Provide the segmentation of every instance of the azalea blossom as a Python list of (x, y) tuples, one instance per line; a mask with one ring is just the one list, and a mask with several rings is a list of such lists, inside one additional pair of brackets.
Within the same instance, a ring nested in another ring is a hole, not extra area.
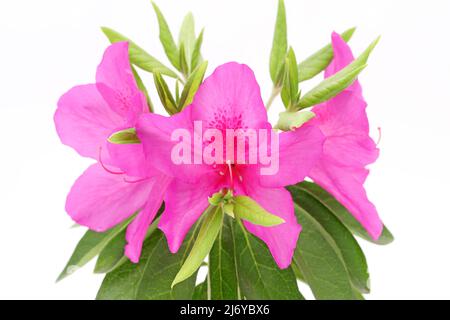
[(98, 160), (98, 163), (91, 165), (76, 181), (66, 199), (66, 210), (74, 221), (95, 231), (102, 232), (111, 228), (137, 213), (134, 219), (127, 228), (126, 239), (128, 243), (124, 253), (134, 262), (138, 262), (146, 232), (162, 203), (164, 193), (171, 179), (161, 174), (144, 161), (142, 144), (117, 145), (108, 143), (107, 139), (112, 133), (127, 128), (134, 127), (139, 116), (149, 112), (145, 96), (138, 88), (132, 72), (128, 56), (128, 42), (119, 42), (108, 47), (97, 70), (96, 83), (74, 87), (60, 98), (54, 120), (59, 137), (63, 143), (75, 149), (80, 155)]
[[(363, 185), (370, 171), (365, 167), (371, 163), (375, 162), (379, 155), (379, 151), (376, 145), (369, 135), (369, 126), (366, 111), (366, 103), (363, 97), (361, 86), (357, 80), (351, 86), (332, 99), (313, 108), (316, 117), (307, 124), (319, 127), (326, 137), (323, 149), (323, 154), (309, 174), (312, 179), (335, 197), (341, 204), (345, 206), (362, 225), (373, 239), (378, 239), (382, 232), (383, 226), (375, 207), (368, 199)], [(325, 71), (325, 77), (331, 76), (349, 64), (354, 60), (351, 50), (347, 44), (336, 32), (332, 34), (332, 44), (334, 52), (334, 59)]]
[[(192, 104), (179, 113), (169, 117), (149, 113), (141, 115), (135, 130), (143, 144), (146, 157), (159, 170), (174, 179), (167, 190), (165, 198), (165, 211), (162, 215), (159, 227), (166, 235), (171, 252), (177, 252), (180, 247), (187, 232), (199, 218), (208, 206), (208, 197), (221, 190), (232, 190), (235, 195), (247, 195), (269, 212), (282, 218), (285, 223), (272, 227), (262, 227), (244, 221), (245, 228), (266, 243), (279, 267), (286, 269), (290, 264), (301, 228), (296, 219), (291, 194), (283, 187), (302, 181), (321, 155), (324, 137), (320, 130), (313, 126), (302, 127), (295, 131), (279, 133), (279, 150), (271, 150), (279, 160), (279, 167), (274, 175), (262, 175), (260, 171), (263, 164), (247, 164), (237, 163), (235, 157), (228, 157), (223, 153), (224, 160), (213, 163), (206, 161), (199, 161), (188, 164), (173, 161), (171, 156), (179, 141), (172, 139), (173, 132), (180, 129), (190, 132), (193, 137), (196, 133), (194, 122), (201, 122), (204, 129), (218, 129), (225, 137), (227, 129), (265, 129), (272, 132), (265, 107), (262, 101), (259, 86), (251, 69), (245, 65), (234, 63), (227, 63), (217, 68), (212, 75), (203, 82), (195, 96)], [(203, 156), (196, 153), (196, 148), (185, 149), (190, 150), (192, 159)], [(259, 141), (258, 148), (269, 146)], [(202, 142), (207, 147), (208, 143)]]

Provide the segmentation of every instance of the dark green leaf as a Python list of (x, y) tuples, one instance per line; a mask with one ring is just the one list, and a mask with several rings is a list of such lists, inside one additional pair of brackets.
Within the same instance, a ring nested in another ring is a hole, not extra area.
[(339, 299), (346, 300), (355, 299), (359, 299), (360, 295), (356, 293), (353, 287), (347, 270), (344, 264), (342, 256), (334, 240), (322, 226), (305, 210), (295, 204), (295, 211), (298, 221), (302, 226), (302, 231), (300, 235), (294, 255), (293, 261), (299, 268), (306, 281), (309, 285), (315, 297), (320, 300)]
[(240, 300), (237, 272), (238, 272), (236, 264), (235, 247), (231, 224), (232, 222), (230, 217), (226, 216), (225, 215), (223, 227), (222, 227), (211, 251), (209, 257), (209, 275), (211, 290), (211, 300)]
[(207, 291), (207, 284), (206, 279), (205, 281), (195, 287), (195, 290), (193, 296), (193, 300), (208, 300)]
[(193, 247), (176, 276), (172, 284), (172, 286), (182, 282), (190, 277), (196, 272), (210, 252), (213, 246), (218, 234), (222, 227), (223, 219), (223, 212), (221, 208), (211, 206), (205, 214), (205, 218)]
[(305, 94), (300, 100), (298, 104), (298, 109), (301, 109), (313, 106), (328, 100), (332, 98), (344, 90), (353, 83), (361, 72), (367, 65), (366, 64), (370, 54), (380, 39), (378, 37), (360, 56), (347, 66), (332, 76), (324, 80), (318, 85)]
[(364, 293), (370, 292), (370, 283), (367, 263), (363, 252), (356, 240), (347, 228), (323, 204), (297, 186), (292, 186), (288, 188), (295, 202), (312, 216), (332, 238), (337, 245), (353, 284), (357, 289)]
[(192, 103), (194, 96), (202, 82), (208, 65), (208, 61), (205, 61), (197, 67), (192, 73), (188, 79), (185, 85), (181, 94), (180, 100), (178, 104), (180, 110), (184, 109), (187, 106)]
[(162, 13), (156, 4), (152, 2), (153, 7), (157, 17), (159, 26), (159, 38), (162, 44), (166, 54), (169, 60), (174, 67), (178, 70), (180, 70), (179, 55), (179, 51), (171, 33), (170, 29)]
[(240, 290), (247, 300), (292, 300), (303, 299), (298, 289), (295, 276), (291, 268), (280, 270), (276, 264), (273, 258), (265, 244), (245, 230), (244, 226), (240, 223), (233, 222), (233, 231), (235, 239), (237, 263), (238, 263), (238, 273)]
[(176, 254), (170, 253), (167, 246), (164, 235), (161, 231), (156, 230), (145, 243), (142, 252), (139, 264), (134, 264), (128, 261), (118, 268), (107, 274), (97, 295), (97, 299), (102, 300), (129, 300), (133, 299), (146, 300), (191, 299), (194, 292), (196, 276), (192, 276), (189, 280), (183, 282), (171, 289), (172, 282), (191, 248), (194, 237), (195, 231), (191, 231), (187, 236), (183, 245)]
[(345, 207), (340, 204), (335, 198), (322, 188), (316, 184), (304, 181), (296, 186), (318, 201), (337, 217), (348, 229), (361, 238), (379, 245), (385, 245), (390, 243), (395, 239), (386, 226), (384, 226), (382, 234), (378, 240), (373, 240), (362, 226)]
[(100, 253), (110, 241), (122, 231), (128, 224), (131, 218), (121, 224), (103, 233), (99, 233), (89, 230), (85, 234), (79, 242), (76, 247), (73, 253), (66, 266), (59, 276), (57, 282), (63, 279), (77, 270), (83, 266)]
[(283, 0), (279, 0), (278, 7), (277, 17), (276, 21), (274, 34), (272, 47), (270, 59), (270, 73), (274, 86), (278, 86), (277, 79), (279, 73), (284, 63), (288, 45), (287, 42), (287, 34), (286, 15), (284, 2)]
[[(329, 65), (332, 60), (334, 55), (332, 46), (333, 45), (329, 44), (324, 47), (303, 61), (298, 65), (299, 79), (300, 82), (308, 80), (314, 77), (325, 69)], [(356, 28), (351, 28), (342, 33), (341, 36), (347, 43), (350, 40)]]
[(141, 48), (129, 39), (112, 29), (106, 27), (102, 27), (103, 33), (107, 36), (111, 43), (123, 41), (127, 41), (129, 44), (129, 52), (130, 62), (140, 68), (144, 70), (152, 73), (157, 72), (169, 76), (173, 78), (178, 78), (177, 74)]

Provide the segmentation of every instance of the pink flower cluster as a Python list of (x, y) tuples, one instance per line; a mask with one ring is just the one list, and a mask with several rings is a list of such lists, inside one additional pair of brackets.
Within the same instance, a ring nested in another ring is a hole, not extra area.
[[(128, 57), (128, 44), (124, 42), (111, 45), (106, 51), (97, 71), (96, 83), (75, 87), (61, 97), (54, 119), (57, 131), (63, 143), (74, 148), (79, 154), (97, 160), (76, 181), (67, 197), (66, 210), (75, 222), (96, 231), (105, 231), (136, 214), (127, 228), (125, 253), (131, 261), (138, 262), (146, 232), (164, 201), (166, 207), (157, 226), (165, 233), (171, 253), (177, 252), (189, 230), (209, 205), (208, 197), (225, 188), (233, 190), (233, 194), (249, 196), (269, 212), (282, 218), (285, 223), (272, 227), (263, 227), (244, 222), (246, 229), (265, 242), (279, 267), (284, 269), (290, 265), (301, 228), (296, 219), (291, 194), (283, 187), (301, 182), (308, 177), (328, 191), (348, 209), (375, 240), (380, 236), (383, 226), (373, 204), (368, 200), (363, 185), (368, 173), (366, 166), (378, 158), (378, 149), (369, 135), (369, 127), (361, 87), (357, 82), (329, 101), (313, 108), (316, 117), (299, 128), (292, 131), (278, 133), (279, 143), (279, 171), (273, 175), (261, 175), (259, 164), (175, 164), (171, 158), (171, 152), (176, 142), (171, 139), (172, 132), (178, 128), (193, 132), (195, 122), (201, 121), (204, 128), (223, 130), (244, 128), (272, 130), (255, 76), (249, 67), (232, 62), (220, 66), (203, 82), (190, 105), (177, 114), (167, 117), (148, 112), (145, 95), (137, 88)], [(353, 61), (351, 50), (338, 34), (332, 34), (334, 58), (324, 74), (327, 78)], [(113, 133), (128, 128), (135, 128), (141, 143), (131, 144), (112, 144), (107, 141)]]

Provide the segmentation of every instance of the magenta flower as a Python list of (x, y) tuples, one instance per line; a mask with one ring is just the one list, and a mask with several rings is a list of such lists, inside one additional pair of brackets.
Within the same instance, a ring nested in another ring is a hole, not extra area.
[(128, 42), (115, 43), (107, 48), (102, 61), (97, 70), (96, 83), (74, 87), (60, 98), (54, 120), (59, 137), (63, 143), (75, 149), (80, 155), (98, 160), (99, 162), (90, 166), (75, 182), (66, 200), (66, 210), (75, 222), (96, 231), (102, 232), (120, 223), (139, 211), (135, 218), (128, 227), (126, 234), (127, 245), (124, 253), (134, 262), (138, 262), (146, 232), (162, 203), (164, 192), (171, 179), (162, 175), (144, 161), (142, 144), (116, 145), (107, 143), (108, 136), (119, 130), (134, 127), (139, 116), (148, 112), (147, 102), (144, 95), (137, 87), (128, 58)]
[[(309, 175), (313, 180), (329, 192), (342, 204), (346, 207), (363, 226), (372, 238), (378, 239), (381, 234), (383, 226), (375, 207), (368, 199), (363, 186), (369, 172), (366, 168), (368, 164), (372, 163), (378, 158), (379, 152), (374, 142), (369, 135), (369, 126), (366, 111), (366, 103), (362, 95), (361, 85), (357, 81), (334, 98), (312, 109), (317, 116), (308, 123), (319, 127), (326, 137), (321, 158), (311, 171)], [(354, 60), (351, 50), (344, 40), (337, 33), (332, 34), (332, 43), (334, 51), (334, 59), (325, 72), (325, 77), (329, 77), (349, 64)]]
[(208, 197), (224, 188), (234, 191), (234, 195), (248, 195), (269, 212), (282, 218), (286, 223), (272, 227), (262, 227), (243, 221), (248, 230), (266, 243), (279, 267), (284, 268), (289, 267), (301, 228), (296, 219), (291, 195), (283, 187), (302, 181), (309, 172), (322, 152), (323, 135), (318, 128), (311, 126), (299, 129), (294, 132), (286, 132), (279, 135), (279, 151), (272, 151), (272, 156), (279, 158), (279, 171), (272, 175), (261, 175), (261, 164), (240, 164), (229, 158), (210, 164), (204, 162), (193, 146), (189, 158), (201, 160), (190, 164), (177, 164), (171, 159), (171, 154), (179, 141), (172, 141), (172, 133), (178, 129), (183, 129), (195, 136), (195, 123), (201, 122), (203, 129), (217, 129), (225, 135), (227, 129), (267, 129), (272, 133), (264, 105), (261, 99), (260, 90), (253, 73), (247, 66), (234, 63), (228, 63), (217, 68), (211, 76), (205, 80), (194, 97), (194, 102), (180, 113), (169, 118), (151, 113), (140, 116), (136, 129), (143, 144), (146, 157), (163, 173), (174, 178), (165, 198), (166, 207), (158, 227), (165, 233), (171, 252), (176, 252), (180, 247), (187, 232), (208, 206)]

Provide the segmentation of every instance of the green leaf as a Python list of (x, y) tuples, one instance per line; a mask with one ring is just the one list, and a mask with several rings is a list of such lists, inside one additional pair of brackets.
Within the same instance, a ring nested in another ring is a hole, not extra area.
[(373, 240), (362, 226), (345, 207), (338, 202), (332, 195), (316, 184), (305, 181), (295, 186), (313, 197), (329, 210), (332, 213), (354, 234), (366, 240), (379, 245), (386, 245), (390, 243), (395, 239), (386, 226), (384, 226), (382, 234), (378, 240)]
[(170, 29), (162, 13), (156, 4), (152, 0), (152, 4), (158, 20), (159, 28), (159, 38), (162, 44), (166, 54), (168, 58), (171, 63), (177, 70), (181, 70), (179, 60), (179, 51), (171, 33)]
[(299, 89), (298, 74), (297, 63), (296, 59), (295, 54), (292, 48), (290, 48), (287, 54), (286, 59), (285, 65), (286, 69), (285, 76), (281, 93), (282, 99), (285, 107), (289, 110), (296, 105), (299, 97)]
[(195, 289), (192, 300), (208, 300), (207, 282), (205, 281), (195, 287)]
[(106, 275), (97, 295), (97, 299), (102, 300), (160, 300), (183, 299), (191, 299), (194, 292), (196, 276), (192, 276), (189, 280), (171, 288), (172, 281), (182, 264), (190, 248), (195, 237), (195, 230), (190, 232), (187, 236), (182, 246), (176, 254), (172, 254), (168, 249), (163, 233), (157, 229), (144, 244), (139, 264), (134, 264), (128, 261), (118, 268)]
[(370, 292), (370, 283), (367, 263), (363, 252), (358, 243), (350, 232), (328, 209), (319, 201), (305, 192), (299, 186), (292, 186), (287, 189), (291, 192), (294, 201), (302, 208), (310, 214), (323, 228), (333, 239), (338, 248), (350, 277), (353, 284), (357, 289), (364, 293)]
[[(298, 65), (299, 78), (299, 82), (305, 81), (311, 79), (324, 70), (330, 64), (332, 60), (334, 55), (332, 46), (333, 45), (329, 44), (324, 47), (303, 61)], [(345, 31), (340, 35), (347, 43), (353, 35), (356, 28), (352, 28)]]
[(177, 274), (172, 284), (172, 287), (181, 282), (182, 282), (192, 276), (198, 269), (210, 251), (219, 232), (222, 226), (223, 220), (223, 213), (221, 207), (209, 207), (206, 213), (205, 219), (200, 229), (198, 236), (190, 253), (183, 265)]
[(302, 226), (302, 231), (300, 235), (294, 255), (293, 261), (299, 268), (306, 281), (309, 285), (315, 297), (320, 300), (346, 300), (361, 299), (360, 294), (357, 294), (353, 287), (347, 270), (345, 266), (337, 245), (333, 239), (317, 220), (314, 219), (309, 212), (295, 204), (295, 211), (298, 221)]
[(284, 131), (289, 131), (302, 126), (302, 125), (310, 120), (315, 117), (314, 113), (310, 111), (294, 112), (287, 111), (279, 114), (279, 119), (277, 124), (276, 127), (277, 128)]
[(184, 44), (181, 44), (180, 49), (180, 58), (179, 56), (180, 62), (180, 70), (182, 74), (186, 77), (189, 75), (189, 68), (188, 61), (186, 56), (186, 52), (184, 46)]
[(359, 57), (350, 64), (332, 76), (326, 79), (303, 96), (299, 101), (298, 108), (301, 109), (313, 106), (328, 100), (332, 98), (344, 90), (353, 83), (361, 72), (367, 65), (367, 61), (370, 54), (380, 39), (378, 37)]
[(129, 43), (129, 54), (130, 62), (140, 68), (144, 70), (152, 73), (157, 72), (169, 76), (173, 78), (178, 78), (177, 74), (141, 48), (129, 39), (112, 29), (105, 27), (101, 27), (103, 33), (107, 36), (111, 43), (126, 41)]
[[(124, 230), (110, 241), (104, 249), (100, 253), (96, 262), (94, 273), (107, 273), (112, 271), (128, 261), (128, 257), (124, 253), (124, 248), (127, 243), (126, 238), (126, 230)], [(153, 222), (148, 229), (146, 235), (145, 239), (148, 239), (150, 236), (157, 228), (160, 218), (156, 218)], [(157, 211), (159, 216), (164, 210), (164, 205)]]
[[(196, 41), (195, 28), (195, 23), (193, 15), (189, 12), (185, 17), (182, 24), (179, 34), (179, 46), (181, 51), (182, 44), (184, 47), (186, 60), (191, 64), (192, 55), (195, 45)], [(193, 68), (190, 69), (193, 70)]]
[(270, 59), (270, 73), (274, 86), (278, 86), (277, 79), (278, 76), (283, 64), (284, 64), (288, 45), (287, 44), (287, 34), (286, 15), (284, 2), (283, 0), (279, 0), (278, 5), (278, 9), (273, 40), (273, 41)]
[(192, 103), (194, 96), (202, 82), (208, 65), (208, 61), (205, 61), (197, 67), (192, 73), (188, 79), (185, 85), (181, 94), (180, 100), (178, 104), (180, 110), (183, 110), (187, 106)]
[(239, 300), (240, 298), (238, 280), (237, 274), (238, 272), (236, 264), (235, 247), (234, 239), (232, 229), (232, 222), (230, 217), (225, 216), (223, 225), (209, 255), (209, 275), (211, 290), (211, 300)]
[(202, 61), (201, 52), (201, 48), (203, 41), (203, 39), (204, 29), (202, 29), (195, 43), (195, 45), (192, 53), (191, 62), (191, 70), (194, 70)]
[(85, 234), (81, 239), (77, 245), (74, 251), (67, 264), (57, 279), (59, 281), (70, 275), (80, 268), (86, 264), (101, 252), (109, 242), (123, 230), (127, 226), (131, 219), (131, 217), (121, 224), (103, 233), (99, 233), (89, 230)]
[(297, 300), (304, 299), (298, 289), (295, 276), (291, 268), (288, 268), (283, 270), (279, 269), (274, 260), (267, 247), (263, 242), (247, 232), (241, 222), (233, 222), (232, 226), (232, 230), (234, 234), (238, 270), (239, 284), (240, 289), (244, 297), (249, 300)]
[(150, 98), (148, 91), (143, 82), (141, 78), (135, 68), (132, 65), (132, 71), (137, 85), (140, 90), (144, 93), (149, 111), (151, 112), (155, 111), (153, 109), (153, 105)]
[(178, 112), (177, 105), (176, 107), (176, 102), (167, 84), (161, 75), (162, 74), (155, 73), (153, 74), (154, 78), (154, 82), (161, 102), (166, 111), (171, 115), (172, 115)]
[(268, 227), (275, 226), (286, 222), (283, 219), (275, 215), (268, 212), (263, 208), (259, 204), (249, 197), (245, 196), (236, 196), (234, 199), (234, 211), (235, 215), (242, 219), (257, 225)]
[(113, 133), (108, 139), (109, 142), (115, 144), (138, 144), (141, 142), (140, 141), (136, 133), (136, 132), (135, 128), (128, 128), (130, 129), (126, 129)]

